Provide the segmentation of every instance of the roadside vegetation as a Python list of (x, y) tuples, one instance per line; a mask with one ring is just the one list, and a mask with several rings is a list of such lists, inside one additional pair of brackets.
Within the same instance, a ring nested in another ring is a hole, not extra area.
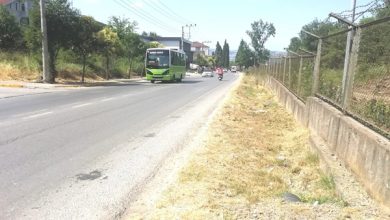
[[(278, 104), (273, 95), (262, 86), (256, 84), (256, 79), (251, 76), (245, 76), (240, 86), (233, 92), (229, 101), (224, 105), (223, 109), (216, 117), (210, 126), (207, 141), (202, 147), (196, 150), (188, 163), (180, 172), (176, 181), (170, 186), (166, 190), (150, 210), (144, 211), (131, 210), (129, 219), (284, 219), (336, 219), (373, 217), (367, 207), (357, 207), (351, 206), (337, 195), (335, 183), (333, 177), (321, 171), (318, 156), (310, 151), (308, 141), (309, 133), (307, 129), (295, 122), (293, 118)], [(292, 202), (294, 195), (298, 197), (299, 202)]]
[[(84, 82), (85, 78), (89, 79), (130, 78), (135, 75), (142, 75), (144, 55), (146, 48), (161, 46), (155, 42), (146, 43), (141, 40), (140, 35), (136, 33), (137, 23), (126, 18), (112, 16), (106, 25), (91, 17), (82, 15), (79, 11), (72, 7), (69, 0), (48, 0), (46, 4), (48, 39), (50, 59), (50, 70), (53, 79), (77, 81)], [(0, 5), (0, 80), (19, 80), (28, 81), (35, 80), (39, 81), (41, 77), (42, 62), (41, 57), (40, 14), (38, 1), (36, 0), (29, 14), (29, 24), (19, 24), (4, 6)], [(141, 33), (145, 36), (158, 36), (154, 33)]]

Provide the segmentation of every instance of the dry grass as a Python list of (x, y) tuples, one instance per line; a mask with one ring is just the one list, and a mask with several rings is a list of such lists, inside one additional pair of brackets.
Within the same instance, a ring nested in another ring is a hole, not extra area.
[[(357, 211), (348, 207), (336, 194), (333, 178), (325, 175), (319, 170), (319, 158), (308, 150), (308, 131), (303, 127), (297, 124), (289, 114), (279, 105), (271, 94), (262, 87), (254, 84), (255, 79), (246, 76), (238, 89), (233, 93), (232, 97), (210, 127), (208, 140), (204, 147), (196, 152), (186, 167), (182, 170), (176, 183), (168, 188), (151, 213), (141, 213), (130, 215), (131, 219), (253, 219), (286, 218), (290, 219), (299, 218), (310, 219), (319, 217), (326, 218), (337, 218), (354, 215)], [(285, 192), (290, 192), (296, 194), (302, 199), (303, 203), (285, 203), (280, 196)]]
[(18, 68), (12, 65), (12, 64), (0, 62), (0, 81), (12, 80), (16, 80), (27, 81), (37, 80), (38, 78), (39, 73), (37, 71), (33, 71), (31, 70)]

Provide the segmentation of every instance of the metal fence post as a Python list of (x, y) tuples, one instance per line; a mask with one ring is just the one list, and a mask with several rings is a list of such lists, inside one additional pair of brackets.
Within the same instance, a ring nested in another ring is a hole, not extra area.
[(282, 81), (284, 85), (285, 83), (285, 79), (286, 71), (287, 57), (288, 56), (284, 57), (284, 65), (283, 74)]
[(278, 80), (280, 81), (282, 77), (281, 77), (283, 73), (282, 70), (283, 57), (280, 57), (279, 62), (279, 69)]
[(275, 76), (276, 70), (276, 66), (277, 68), (276, 64), (276, 60), (274, 57), (273, 62), (273, 76)]
[(359, 27), (353, 30), (352, 31), (352, 45), (349, 57), (348, 66), (345, 78), (345, 82), (343, 85), (342, 102), (342, 106), (343, 110), (346, 110), (349, 106), (351, 101), (352, 95), (354, 78), (355, 72), (357, 68), (358, 54), (360, 42), (361, 32), (362, 29)]
[(301, 54), (300, 59), (299, 69), (298, 76), (298, 82), (297, 87), (298, 85), (297, 92), (299, 96), (301, 93), (301, 85), (302, 75), (303, 61), (303, 57)]
[(290, 84), (292, 83), (291, 76), (291, 67), (292, 63), (291, 65), (292, 60), (291, 56), (289, 56), (289, 60), (288, 75), (288, 86), (291, 90), (292, 85)]
[(317, 48), (317, 54), (315, 60), (315, 62), (313, 74), (313, 81), (312, 94), (313, 96), (317, 93), (319, 89), (320, 71), (321, 52), (322, 50), (322, 40), (323, 39), (319, 38)]

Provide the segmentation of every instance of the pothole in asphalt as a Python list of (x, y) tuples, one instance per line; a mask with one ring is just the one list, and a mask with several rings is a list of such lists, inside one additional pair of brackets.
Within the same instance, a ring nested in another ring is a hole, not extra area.
[(76, 176), (78, 180), (83, 180), (81, 181), (88, 180), (94, 180), (102, 176), (102, 173), (100, 171), (96, 170), (93, 171), (88, 174), (77, 174)]
[(155, 137), (155, 133), (150, 133), (143, 136), (146, 137), (148, 138), (151, 137)]

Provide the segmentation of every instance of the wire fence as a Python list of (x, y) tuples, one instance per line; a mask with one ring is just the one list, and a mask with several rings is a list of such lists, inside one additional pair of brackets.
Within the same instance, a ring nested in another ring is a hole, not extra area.
[[(390, 16), (386, 18), (357, 26), (328, 36), (319, 37), (317, 51), (312, 52), (304, 51), (289, 51), (282, 57), (272, 57), (267, 63), (260, 66), (260, 71), (272, 76), (285, 86), (299, 98), (305, 102), (308, 96), (317, 96), (339, 108), (345, 113), (352, 116), (390, 139), (390, 23)], [(350, 46), (347, 46), (348, 40), (348, 34), (350, 34)]]
[[(312, 88), (314, 61), (315, 60), (313, 55), (302, 54), (300, 55), (296, 55), (274, 58), (269, 59), (268, 67), (269, 65), (268, 72), (272, 73), (273, 77), (286, 86), (286, 87), (303, 101), (305, 102), (307, 97), (311, 95)], [(267, 68), (260, 66), (260, 70), (267, 70)]]
[[(358, 57), (357, 68), (356, 70), (352, 92), (352, 99), (350, 104), (347, 109), (368, 121), (390, 132), (390, 22), (386, 22), (378, 25), (372, 26), (362, 29)], [(382, 36), (387, 36), (387, 38), (383, 38)]]
[(346, 52), (347, 32), (342, 34), (338, 35), (324, 39), (322, 43), (321, 59), (320, 64), (319, 77), (319, 87), (318, 94), (327, 98), (339, 106), (343, 105), (342, 104), (342, 92), (343, 76), (345, 57)]

